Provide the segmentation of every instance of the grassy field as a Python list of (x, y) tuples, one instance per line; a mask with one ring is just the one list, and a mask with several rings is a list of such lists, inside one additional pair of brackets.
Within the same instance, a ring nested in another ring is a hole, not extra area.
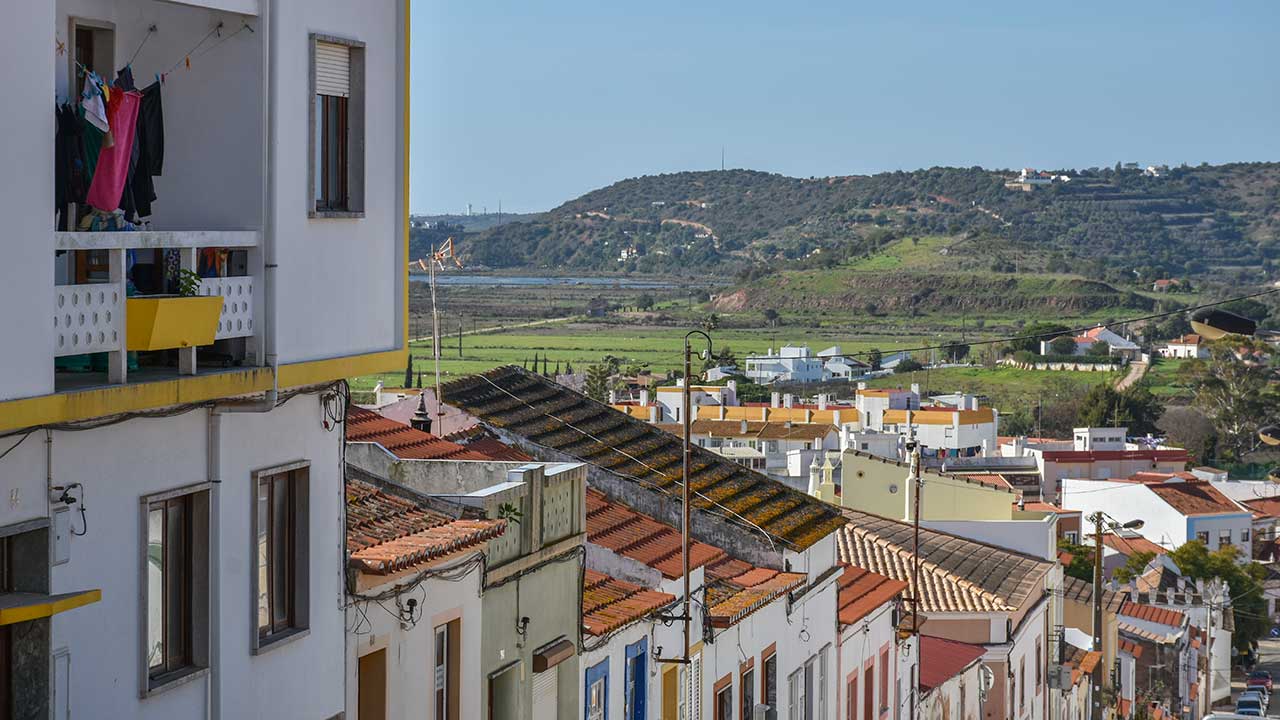
[(894, 375), (868, 382), (871, 387), (907, 387), (918, 382), (922, 391), (945, 392), (966, 392), (987, 397), (994, 406), (1005, 412), (1034, 405), (1041, 396), (1060, 396), (1066, 394), (1084, 393), (1094, 385), (1117, 380), (1117, 374), (1102, 372), (1050, 371), (1025, 370), (1003, 366), (994, 368), (977, 367), (949, 368)]
[(1167, 401), (1177, 399), (1189, 399), (1191, 394), (1189, 388), (1178, 380), (1177, 376), (1178, 370), (1188, 361), (1181, 359), (1169, 359), (1157, 358), (1148, 371), (1145, 379), (1151, 392), (1162, 399)]

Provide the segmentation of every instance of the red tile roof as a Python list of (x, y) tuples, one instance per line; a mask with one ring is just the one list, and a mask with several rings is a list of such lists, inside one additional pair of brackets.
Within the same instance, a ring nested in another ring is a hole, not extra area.
[(402, 496), (385, 491), (372, 484), (348, 477), (346, 487), (347, 519), (347, 540), (350, 567), (372, 574), (390, 574), (470, 548), (483, 541), (501, 535), (505, 528), (505, 520), (457, 519)]
[(478, 424), (445, 436), (444, 439), (461, 445), (472, 451), (478, 452), (495, 461), (524, 462), (532, 461), (533, 458), (520, 450), (503, 443), (487, 429)]
[(957, 676), (980, 659), (985, 654), (985, 647), (929, 636), (920, 636), (919, 686), (922, 690), (928, 691), (940, 686), (952, 678)]
[(1156, 555), (1162, 555), (1168, 553), (1167, 549), (1142, 536), (1123, 537), (1107, 532), (1103, 537), (1103, 545), (1123, 555), (1128, 556), (1142, 552), (1150, 552)]
[(1063, 462), (1083, 462), (1121, 460), (1141, 460), (1173, 462), (1186, 462), (1190, 460), (1190, 455), (1184, 450), (1132, 450), (1090, 451), (1063, 450), (1043, 452), (1044, 461)]
[(783, 572), (765, 568), (753, 568), (737, 576), (722, 578), (708, 584), (706, 595), (708, 610), (707, 618), (710, 625), (717, 628), (730, 627), (785, 593), (803, 584), (807, 576), (802, 573)]
[(1242, 513), (1246, 511), (1206, 481), (1190, 481), (1168, 482), (1161, 484), (1148, 484), (1148, 488), (1178, 512), (1187, 516), (1233, 513)]
[(1280, 496), (1244, 500), (1242, 503), (1251, 509), (1255, 515), (1259, 515), (1262, 517), (1280, 517)]
[(350, 442), (376, 442), (401, 459), (492, 460), (489, 456), (381, 416), (374, 412), (353, 406), (348, 408), (346, 424), (346, 440)]
[(838, 603), (838, 619), (840, 624), (847, 625), (856, 622), (900, 595), (910, 585), (904, 581), (894, 580), (853, 565), (847, 565), (839, 580)]
[(1120, 637), (1118, 640), (1119, 649), (1135, 658), (1140, 658), (1143, 652), (1143, 646), (1133, 641), (1126, 638)]
[(1119, 611), (1120, 615), (1164, 625), (1176, 628), (1180, 628), (1185, 619), (1185, 615), (1180, 611), (1127, 601), (1121, 607)]
[(587, 633), (594, 636), (603, 635), (641, 619), (656, 610), (676, 601), (675, 595), (649, 590), (635, 584), (613, 578), (600, 572), (588, 569), (584, 574), (582, 600), (583, 625)]

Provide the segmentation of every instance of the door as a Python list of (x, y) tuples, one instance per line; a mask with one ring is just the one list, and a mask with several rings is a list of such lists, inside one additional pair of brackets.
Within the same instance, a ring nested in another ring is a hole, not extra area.
[(624, 671), (624, 693), (625, 705), (624, 714), (625, 720), (644, 720), (647, 716), (647, 637), (626, 647)]
[(360, 656), (358, 666), (358, 720), (386, 720), (386, 653), (385, 648)]
[(533, 705), (532, 716), (534, 720), (556, 720), (558, 705), (558, 667), (553, 667), (545, 671), (534, 675), (532, 687)]
[(519, 720), (519, 689), (520, 684), (519, 679), (522, 673), (522, 669), (519, 663), (514, 663), (489, 678), (489, 720)]
[(680, 693), (679, 672), (676, 666), (672, 665), (667, 667), (662, 676), (662, 720), (678, 720), (678, 697)]

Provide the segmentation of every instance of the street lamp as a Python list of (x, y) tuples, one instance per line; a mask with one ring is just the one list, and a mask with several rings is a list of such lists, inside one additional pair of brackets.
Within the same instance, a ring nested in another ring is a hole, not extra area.
[(1253, 320), (1219, 308), (1202, 308), (1191, 315), (1190, 323), (1194, 331), (1209, 340), (1216, 340), (1232, 334), (1247, 336), (1251, 336), (1256, 332), (1257, 322)]
[(1269, 425), (1262, 428), (1258, 432), (1258, 436), (1262, 443), (1272, 446), (1280, 446), (1280, 426), (1274, 425)]
[[(1094, 539), (1094, 564), (1092, 622), (1092, 644), (1095, 651), (1102, 653), (1102, 550), (1104, 529), (1112, 531), (1122, 529), (1136, 530), (1142, 528), (1145, 524), (1143, 520), (1137, 519), (1122, 523), (1100, 510), (1090, 515), (1087, 520), (1094, 523), (1095, 528)], [(1091, 700), (1091, 720), (1102, 720), (1102, 662), (1097, 662), (1091, 674), (1092, 695)]]

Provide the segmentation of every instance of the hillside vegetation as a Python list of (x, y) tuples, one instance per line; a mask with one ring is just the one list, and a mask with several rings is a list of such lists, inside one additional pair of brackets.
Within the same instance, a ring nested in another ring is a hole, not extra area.
[(835, 270), (899, 271), (923, 265), (935, 272), (1065, 273), (1135, 289), (1164, 277), (1256, 283), (1272, 272), (1280, 251), (1280, 163), (1167, 168), (1158, 178), (1119, 168), (1052, 171), (1072, 179), (1024, 192), (1004, 185), (1017, 173), (976, 168), (941, 168), (860, 176), (803, 179), (745, 170), (678, 173), (629, 179), (589, 193), (549, 212), (461, 237), (461, 247), (471, 267), (607, 272), (674, 273), (737, 272), (744, 281), (781, 270)]

